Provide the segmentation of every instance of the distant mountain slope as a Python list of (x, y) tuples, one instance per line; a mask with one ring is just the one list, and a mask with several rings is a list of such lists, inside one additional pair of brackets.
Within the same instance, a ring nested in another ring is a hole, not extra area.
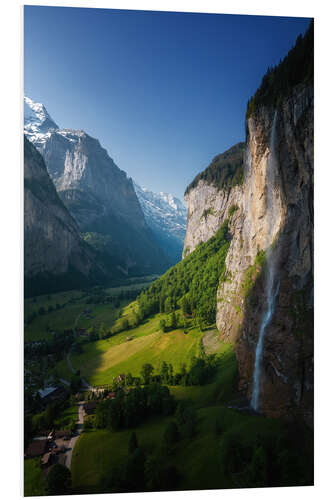
[[(24, 142), (24, 262), (25, 292), (27, 296), (53, 291), (67, 289), (103, 282), (108, 270), (103, 265), (97, 264), (99, 255), (82, 240), (76, 223), (61, 201), (49, 176), (43, 158), (31, 143), (25, 137)], [(121, 276), (121, 272), (115, 268), (113, 276)]]
[(164, 271), (170, 264), (147, 225), (131, 179), (127, 177), (126, 173), (119, 169), (99, 142), (81, 130), (59, 129), (50, 117), (43, 106), (25, 98), (26, 113), (25, 120), (25, 132), (41, 153), (60, 197), (78, 224), (81, 232), (93, 245), (97, 240), (99, 249), (104, 245), (104, 251), (122, 260), (125, 272), (129, 274), (147, 274)]
[(171, 194), (162, 192), (155, 193), (134, 183), (134, 188), (142, 208), (147, 224), (153, 232), (161, 246), (173, 263), (177, 263), (181, 258), (186, 230), (186, 216), (187, 212), (185, 207), (182, 202)]

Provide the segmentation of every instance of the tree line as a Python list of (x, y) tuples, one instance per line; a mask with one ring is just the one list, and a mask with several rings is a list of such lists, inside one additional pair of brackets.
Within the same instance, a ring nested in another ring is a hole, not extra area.
[(260, 106), (266, 106), (275, 107), (279, 105), (284, 98), (288, 97), (295, 86), (304, 83), (313, 84), (314, 66), (314, 22), (312, 20), (307, 31), (304, 36), (299, 35), (294, 46), (288, 53), (286, 57), (275, 67), (269, 67), (263, 78), (260, 86), (254, 95), (249, 101), (247, 106), (246, 119), (253, 115)]

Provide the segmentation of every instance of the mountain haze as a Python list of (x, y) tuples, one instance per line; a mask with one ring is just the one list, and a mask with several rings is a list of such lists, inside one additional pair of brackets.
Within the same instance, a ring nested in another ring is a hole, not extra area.
[(155, 193), (134, 183), (134, 188), (141, 206), (147, 223), (160, 245), (162, 247), (173, 264), (180, 260), (183, 248), (186, 229), (186, 217), (187, 211), (184, 205), (180, 200), (169, 193), (159, 192), (161, 193)]

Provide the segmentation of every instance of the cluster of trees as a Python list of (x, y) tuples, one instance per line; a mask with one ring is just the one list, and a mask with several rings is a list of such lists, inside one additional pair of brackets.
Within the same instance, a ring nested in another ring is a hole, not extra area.
[(174, 398), (170, 393), (168, 388), (157, 383), (153, 383), (143, 387), (136, 387), (128, 391), (119, 388), (114, 399), (101, 401), (96, 408), (95, 423), (96, 428), (107, 428), (115, 430), (134, 427), (138, 425), (149, 416), (158, 415), (168, 416), (174, 412), (176, 404)]
[(24, 345), (24, 354), (26, 359), (36, 358), (40, 359), (43, 355), (44, 356), (51, 354), (54, 356), (55, 360), (60, 360), (72, 344), (74, 340), (74, 335), (72, 331), (64, 332), (58, 332), (53, 335), (51, 339), (47, 340), (41, 340), (37, 342), (26, 342)]
[(32, 434), (37, 434), (39, 431), (55, 429), (69, 429), (73, 431), (75, 428), (75, 423), (77, 418), (76, 414), (73, 418), (66, 418), (64, 421), (60, 418), (63, 411), (73, 405), (73, 398), (68, 391), (66, 398), (60, 401), (55, 401), (49, 404), (45, 410), (39, 413), (29, 417), (27, 415), (27, 424), (30, 429)]
[(245, 485), (249, 487), (265, 487), (307, 485), (313, 481), (313, 442), (309, 437), (309, 430), (304, 428), (304, 424), (296, 422), (286, 424), (279, 434), (259, 434), (256, 440), (250, 443), (244, 438), (244, 434), (235, 430), (226, 432), (220, 442), (220, 459), (223, 471), (227, 475), (236, 478), (240, 485)]
[(284, 98), (288, 97), (295, 86), (301, 83), (313, 83), (314, 67), (314, 24), (312, 20), (304, 37), (300, 34), (296, 41), (295, 45), (289, 52), (285, 58), (275, 67), (269, 68), (263, 78), (260, 86), (248, 104), (246, 116), (247, 120), (260, 106), (268, 106), (275, 107), (279, 105)]
[(47, 307), (41, 306), (37, 309), (39, 310), (32, 311), (26, 316), (25, 321), (26, 325), (30, 324), (38, 315), (42, 316), (48, 313), (50, 313), (54, 311), (57, 311), (65, 307), (66, 305), (65, 303), (63, 304), (56, 303), (56, 306), (50, 305)]
[[(181, 385), (185, 386), (198, 385), (203, 385), (209, 382), (216, 372), (217, 366), (216, 356), (199, 357), (193, 357), (188, 370), (185, 363), (182, 364), (179, 372), (175, 372), (172, 364), (164, 361), (162, 363), (158, 373), (154, 374), (154, 368), (151, 364), (147, 363), (142, 366), (140, 383), (147, 384), (152, 382), (170, 385)], [(126, 376), (126, 383), (131, 381), (131, 373)], [(137, 379), (132, 378), (136, 382)]]
[(85, 300), (85, 304), (112, 304), (116, 307), (120, 307), (122, 301), (126, 300), (127, 301), (134, 300), (140, 292), (137, 290), (125, 290), (116, 295), (110, 295), (103, 289), (99, 289), (93, 293), (90, 293)]
[(141, 293), (138, 299), (139, 309), (138, 314), (140, 318), (145, 318), (160, 312), (168, 313), (177, 309), (181, 309), (184, 317), (194, 319), (197, 325), (202, 328), (215, 323), (216, 313), (216, 296), (219, 280), (224, 278), (225, 272), (225, 260), (230, 243), (230, 236), (228, 232), (228, 220), (226, 220), (216, 234), (205, 243), (201, 243), (190, 255), (173, 267), (166, 273), (152, 284), (148, 290)]
[(65, 495), (70, 493), (72, 484), (71, 473), (69, 469), (65, 466), (60, 464), (54, 464), (51, 468), (45, 478), (45, 493), (48, 495)]
[(112, 469), (105, 481), (105, 491), (112, 492), (128, 492), (149, 491), (174, 490), (179, 487), (181, 476), (177, 468), (172, 463), (172, 456), (179, 446), (181, 446), (181, 441), (186, 438), (191, 438), (197, 431), (197, 418), (196, 413), (192, 406), (186, 404), (182, 402), (178, 404), (174, 417), (174, 420), (168, 423), (164, 431), (161, 442), (149, 453), (141, 447), (135, 432), (131, 433), (128, 446), (128, 455), (125, 461)]
[(199, 173), (189, 185), (186, 189), (185, 195), (197, 186), (200, 180), (204, 181), (215, 186), (220, 190), (228, 191), (234, 186), (242, 184), (244, 179), (244, 159), (245, 143), (240, 142), (223, 153), (216, 156), (205, 170)]
[(169, 464), (162, 452), (163, 446), (158, 450), (153, 453), (148, 453), (137, 442), (134, 447), (129, 446), (129, 452), (124, 462), (112, 468), (104, 481), (104, 485), (105, 492), (133, 492), (170, 490), (174, 490), (178, 488), (181, 477), (176, 467)]

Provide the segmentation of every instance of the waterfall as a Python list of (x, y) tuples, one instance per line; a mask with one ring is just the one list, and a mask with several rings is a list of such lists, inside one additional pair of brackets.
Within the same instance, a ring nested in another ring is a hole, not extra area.
[(272, 318), (274, 312), (276, 299), (279, 289), (279, 283), (276, 283), (275, 274), (276, 276), (276, 256), (272, 244), (274, 233), (275, 212), (274, 207), (274, 184), (277, 166), (277, 160), (275, 152), (275, 140), (277, 116), (277, 111), (275, 111), (271, 132), (270, 141), (270, 151), (267, 164), (266, 177), (266, 200), (267, 208), (268, 228), (266, 236), (266, 271), (265, 294), (266, 303), (260, 326), (258, 341), (255, 354), (255, 360), (253, 378), (253, 386), (251, 402), (251, 406), (254, 410), (258, 410), (259, 402), (262, 354), (264, 339), (266, 328), (269, 324)]

